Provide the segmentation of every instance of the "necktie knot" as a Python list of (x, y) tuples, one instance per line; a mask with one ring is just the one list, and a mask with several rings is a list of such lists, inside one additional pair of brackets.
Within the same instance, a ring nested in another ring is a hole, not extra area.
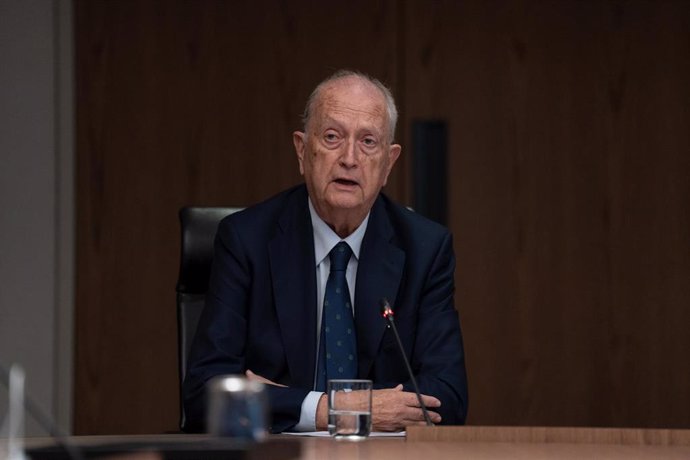
[(352, 254), (352, 250), (346, 242), (341, 241), (333, 248), (329, 254), (331, 266), (330, 271), (342, 271), (346, 270), (349, 260)]

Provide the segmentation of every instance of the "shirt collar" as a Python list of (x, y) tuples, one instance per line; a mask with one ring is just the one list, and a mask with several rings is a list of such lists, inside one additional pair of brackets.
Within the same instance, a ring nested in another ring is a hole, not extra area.
[(359, 256), (362, 242), (368, 223), (370, 213), (368, 213), (358, 228), (347, 237), (342, 239), (321, 219), (314, 208), (310, 198), (308, 202), (314, 237), (315, 261), (315, 265), (319, 265), (328, 255), (334, 246), (341, 241), (345, 241), (350, 247), (356, 259), (359, 260)]

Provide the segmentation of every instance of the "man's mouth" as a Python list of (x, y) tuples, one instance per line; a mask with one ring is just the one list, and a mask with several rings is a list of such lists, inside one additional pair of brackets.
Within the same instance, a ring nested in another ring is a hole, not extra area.
[(358, 185), (356, 181), (351, 180), (347, 179), (340, 178), (335, 180), (336, 183), (341, 185), (350, 186), (354, 186)]

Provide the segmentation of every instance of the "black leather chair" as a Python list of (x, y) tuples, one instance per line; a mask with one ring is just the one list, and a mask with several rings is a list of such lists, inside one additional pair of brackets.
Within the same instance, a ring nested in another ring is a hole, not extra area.
[(218, 225), (221, 219), (228, 215), (238, 211), (243, 208), (202, 207), (185, 207), (180, 210), (179, 215), (181, 230), (181, 243), (180, 270), (176, 289), (177, 293), (178, 353), (180, 396), (180, 428), (184, 430), (185, 424), (185, 417), (182, 396), (182, 385), (187, 369), (187, 359), (200, 316), (204, 307), (213, 256), (213, 244)]

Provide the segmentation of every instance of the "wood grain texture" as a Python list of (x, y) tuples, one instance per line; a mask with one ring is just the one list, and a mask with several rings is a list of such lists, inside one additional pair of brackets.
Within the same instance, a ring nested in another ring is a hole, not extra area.
[(449, 215), (458, 260), (456, 301), (463, 321), (470, 385), (470, 424), (690, 427), (690, 367), (686, 364), (690, 346), (690, 256), (690, 89), (690, 42), (688, 38), (690, 11), (686, 2), (451, 1), (406, 4), (406, 98), (408, 118), (441, 118), (449, 122)]
[(554, 443), (581, 444), (608, 444), (629, 445), (690, 446), (690, 430), (652, 429), (617, 428), (561, 427), (517, 427), (495, 426), (410, 426), (406, 431), (406, 437), (408, 441), (419, 442), (482, 442), (537, 443), (547, 444)]
[(690, 446), (663, 446), (603, 444), (527, 443), (497, 442), (478, 441), (472, 442), (446, 442), (428, 441), (402, 442), (398, 439), (372, 439), (359, 443), (345, 443), (323, 438), (307, 438), (298, 440), (302, 445), (303, 451), (301, 458), (305, 460), (333, 459), (346, 460), (369, 459), (386, 460), (408, 460), (427, 459), (450, 460), (469, 458), (487, 460), (501, 459), (532, 460), (558, 459), (563, 460), (600, 459), (613, 460), (668, 460), (672, 459), (683, 460), (690, 454)]
[(404, 154), (387, 188), (390, 195), (409, 203), (407, 146), (411, 145), (408, 126), (414, 119), (445, 119), (449, 128), (449, 218), (458, 260), (456, 301), (463, 322), (470, 387), (470, 423), (485, 425), (594, 426), (690, 428), (690, 333), (690, 101), (690, 9), (684, 1), (397, 1), (336, 3), (328, 1), (75, 1), (77, 100), (77, 262), (75, 386), (75, 433), (154, 433), (177, 428), (177, 401), (174, 288), (178, 265), (178, 208), (185, 205), (250, 205), (300, 181), (291, 142), (307, 96), (317, 81), (340, 67), (363, 69), (392, 85), (402, 111), (398, 134)]
[[(322, 2), (129, 1), (75, 1), (77, 80), (77, 239), (77, 281), (75, 387), (75, 432), (80, 433), (153, 433), (176, 429), (178, 415), (176, 369), (175, 282), (178, 268), (179, 234), (176, 211), (184, 205), (250, 205), (301, 181), (290, 134), (301, 126), (300, 116), (309, 93), (317, 82), (340, 67), (363, 69), (395, 86), (395, 3), (384, 2), (372, 7), (365, 1), (351, 3), (345, 8)], [(392, 180), (390, 190), (396, 196), (405, 184)], [(337, 14), (338, 22), (321, 20)]]
[[(521, 442), (487, 441), (471, 440), (456, 442), (418, 441), (409, 442), (402, 438), (371, 438), (364, 442), (338, 442), (333, 439), (279, 435), (274, 436), (249, 454), (249, 458), (289, 458), (290, 454), (297, 451), (299, 455), (294, 457), (303, 460), (335, 459), (340, 460), (374, 459), (381, 460), (416, 460), (422, 458), (445, 460), (464, 458), (490, 460), (497, 459), (540, 460), (544, 459), (577, 460), (594, 458), (612, 460), (686, 460), (690, 454), (690, 446), (674, 445), (638, 445), (577, 443)], [(73, 444), (79, 446), (98, 444), (137, 443), (163, 444), (173, 442), (192, 443), (203, 441), (206, 437), (195, 435), (149, 435), (145, 436), (75, 436), (68, 438)], [(55, 440), (31, 438), (27, 440), (27, 447), (37, 447), (53, 445)]]

